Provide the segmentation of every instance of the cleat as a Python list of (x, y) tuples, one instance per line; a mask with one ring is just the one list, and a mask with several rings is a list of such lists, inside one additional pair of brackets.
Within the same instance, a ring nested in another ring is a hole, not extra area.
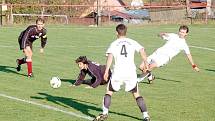
[(19, 72), (21, 69), (21, 65), (19, 63), (19, 59), (16, 60), (17, 65), (16, 70)]
[(150, 118), (148, 117), (146, 117), (142, 120), (145, 121), (150, 121)]
[(28, 75), (29, 78), (33, 77), (33, 73), (31, 73), (29, 74)]
[(148, 76), (148, 83), (151, 84), (152, 84), (152, 83), (155, 78), (155, 76), (150, 73)]
[(107, 119), (108, 117), (108, 115), (106, 114), (98, 114), (100, 115), (96, 117), (93, 121), (103, 121)]

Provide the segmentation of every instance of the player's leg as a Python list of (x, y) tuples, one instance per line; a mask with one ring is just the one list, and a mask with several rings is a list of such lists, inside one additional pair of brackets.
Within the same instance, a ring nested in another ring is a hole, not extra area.
[(151, 71), (155, 68), (157, 68), (158, 67), (156, 62), (153, 63), (149, 65), (149, 70), (147, 71), (148, 75), (147, 76), (149, 85), (150, 84), (151, 84), (155, 78), (155, 77), (152, 73)]
[(147, 60), (147, 61), (149, 65), (148, 64), (149, 69), (145, 72), (143, 71), (144, 69), (140, 67), (139, 69), (142, 71), (142, 75), (141, 73), (140, 77), (138, 77), (137, 81), (139, 82), (143, 81), (146, 77), (148, 78), (148, 82), (150, 83), (153, 82), (151, 81), (155, 79), (151, 72), (153, 69), (158, 67), (156, 62), (155, 61), (157, 57), (157, 53), (154, 53), (148, 57)]
[[(21, 69), (21, 65), (25, 63), (26, 63), (26, 57), (23, 58), (17, 59), (16, 58), (17, 68), (16, 66), (17, 71), (20, 71)], [(19, 43), (20, 50), (23, 50), (24, 53), (24, 50), (22, 49), (24, 49), (22, 45), (22, 35), (24, 34), (21, 33), (18, 39), (18, 43)]]
[(140, 77), (137, 78), (137, 81), (140, 82), (142, 82), (146, 77), (148, 79), (148, 83), (151, 84), (152, 82), (155, 78), (155, 77), (152, 73), (152, 72), (148, 70), (145, 72), (144, 73), (141, 69), (142, 73), (140, 76)]
[(132, 92), (133, 96), (134, 97), (139, 108), (143, 115), (143, 121), (150, 121), (150, 116), (148, 114), (147, 108), (144, 100), (142, 96), (139, 94), (138, 85), (136, 85), (136, 87), (130, 91), (128, 92)]
[(27, 57), (26, 61), (28, 70), (28, 77), (32, 77), (33, 76), (32, 67), (32, 54), (33, 56), (32, 50), (30, 46), (27, 46), (24, 50), (25, 56)]
[(114, 91), (114, 89), (112, 87), (111, 82), (110, 84), (111, 80), (108, 84), (106, 94), (104, 96), (102, 104), (103, 102), (102, 110), (103, 108), (103, 112), (92, 121), (102, 121), (107, 119), (108, 117), (109, 108), (111, 103), (111, 97)]
[(19, 71), (21, 70), (21, 65), (25, 63), (26, 63), (26, 58), (28, 57), (25, 57), (23, 58), (18, 59), (16, 60), (17, 66), (16, 68), (18, 72)]

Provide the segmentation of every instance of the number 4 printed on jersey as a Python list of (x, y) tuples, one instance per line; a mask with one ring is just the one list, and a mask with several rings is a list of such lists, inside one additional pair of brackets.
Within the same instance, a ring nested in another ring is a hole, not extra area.
[(126, 46), (124, 45), (122, 45), (121, 51), (121, 55), (125, 55), (126, 58), (127, 56)]

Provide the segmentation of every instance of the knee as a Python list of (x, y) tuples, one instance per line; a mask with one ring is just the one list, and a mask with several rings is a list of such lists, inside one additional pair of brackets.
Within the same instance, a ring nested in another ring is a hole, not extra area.
[(107, 95), (112, 96), (113, 92), (111, 91), (107, 91), (105, 95)]
[(136, 99), (140, 97), (141, 97), (139, 93), (137, 92), (135, 93), (133, 93), (134, 98)]

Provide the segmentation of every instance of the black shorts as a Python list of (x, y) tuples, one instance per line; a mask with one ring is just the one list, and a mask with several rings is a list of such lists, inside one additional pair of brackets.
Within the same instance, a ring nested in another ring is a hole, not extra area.
[(19, 44), (20, 50), (22, 50), (28, 46), (30, 46), (31, 50), (32, 48), (32, 42), (31, 42), (27, 40), (25, 43), (25, 44), (24, 46), (22, 40), (23, 42), (23, 38), (24, 32), (21, 32), (21, 33), (18, 38), (18, 42)]

